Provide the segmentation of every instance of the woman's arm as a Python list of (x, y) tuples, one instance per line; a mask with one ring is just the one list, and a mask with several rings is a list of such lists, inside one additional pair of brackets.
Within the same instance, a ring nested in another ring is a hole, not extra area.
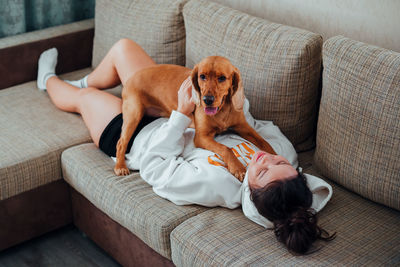
[(168, 182), (173, 175), (175, 175), (178, 167), (186, 173), (195, 173), (196, 169), (185, 161), (181, 156), (184, 150), (185, 142), (184, 132), (191, 122), (190, 118), (179, 112), (173, 111), (168, 121), (168, 122), (162, 124), (152, 135), (140, 161), (140, 165), (139, 167), (142, 178), (151, 185), (157, 188), (161, 187)]

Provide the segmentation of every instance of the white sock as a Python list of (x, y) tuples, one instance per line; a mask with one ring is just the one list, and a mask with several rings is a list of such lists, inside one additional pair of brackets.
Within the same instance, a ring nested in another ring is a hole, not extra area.
[(86, 76), (79, 80), (69, 81), (71, 80), (63, 80), (66, 82), (70, 84), (79, 88), (87, 88), (88, 86), (87, 82), (88, 76), (87, 74)]
[(57, 63), (58, 52), (56, 48), (51, 48), (51, 49), (44, 51), (40, 56), (38, 63), (38, 68), (37, 85), (40, 91), (41, 90), (46, 90), (46, 83), (49, 78), (53, 76), (57, 76), (55, 74), (55, 70)]

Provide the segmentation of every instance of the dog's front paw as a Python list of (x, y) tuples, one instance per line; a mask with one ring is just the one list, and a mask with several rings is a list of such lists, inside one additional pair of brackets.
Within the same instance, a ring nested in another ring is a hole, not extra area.
[(118, 176), (125, 176), (130, 174), (130, 173), (129, 169), (128, 169), (125, 164), (125, 166), (120, 166), (116, 165), (114, 169), (115, 174)]
[(239, 165), (231, 166), (231, 168), (229, 168), (229, 171), (241, 182), (243, 182), (246, 173), (246, 169), (240, 162)]
[(245, 177), (246, 171), (239, 171), (235, 172), (234, 176), (241, 182), (243, 182), (243, 181)]

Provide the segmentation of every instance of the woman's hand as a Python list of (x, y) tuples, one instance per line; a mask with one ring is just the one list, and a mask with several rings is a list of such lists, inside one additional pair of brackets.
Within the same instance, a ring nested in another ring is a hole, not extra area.
[(178, 92), (178, 107), (177, 111), (187, 116), (188, 116), (194, 111), (195, 105), (191, 100), (192, 94), (192, 86), (191, 79), (189, 76), (182, 84)]

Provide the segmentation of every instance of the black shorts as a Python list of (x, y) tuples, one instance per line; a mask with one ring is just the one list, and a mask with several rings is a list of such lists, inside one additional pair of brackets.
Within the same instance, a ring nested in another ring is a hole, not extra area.
[[(121, 132), (123, 121), (122, 113), (112, 119), (110, 123), (106, 127), (101, 135), (99, 142), (99, 148), (105, 153), (109, 156), (116, 157), (116, 146), (121, 134)], [(145, 115), (139, 123), (139, 124), (132, 136), (128, 144), (127, 148), (126, 153), (129, 153), (134, 140), (137, 135), (140, 131), (142, 129), (147, 125), (157, 119), (159, 117), (153, 117)]]

